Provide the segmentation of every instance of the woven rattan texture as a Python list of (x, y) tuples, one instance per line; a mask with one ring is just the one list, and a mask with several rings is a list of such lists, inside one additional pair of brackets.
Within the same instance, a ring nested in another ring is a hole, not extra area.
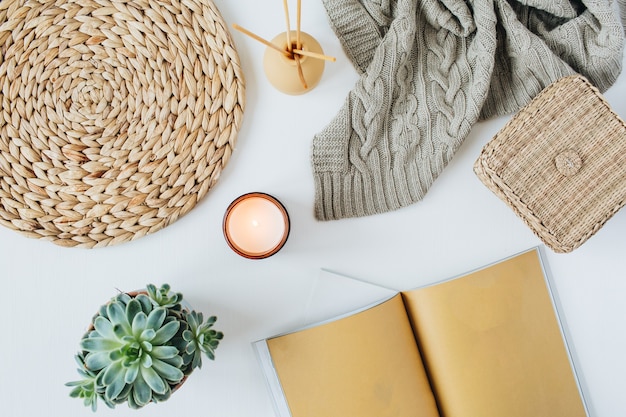
[(166, 227), (191, 210), (216, 182), (231, 155), (242, 119), (244, 104), (244, 83), (238, 57), (226, 25), (214, 4), (209, 0), (134, 0), (130, 2), (123, 0), (1, 0), (0, 5), (0, 223), (30, 237), (46, 239), (62, 246), (99, 247), (130, 241)]
[(508, 122), (485, 147), (474, 166), (474, 171), (484, 184), (510, 206), (545, 244), (556, 252), (569, 252), (577, 248), (598, 231), (626, 202), (626, 125), (612, 109), (597, 89), (581, 76), (575, 75), (560, 80), (548, 87)]

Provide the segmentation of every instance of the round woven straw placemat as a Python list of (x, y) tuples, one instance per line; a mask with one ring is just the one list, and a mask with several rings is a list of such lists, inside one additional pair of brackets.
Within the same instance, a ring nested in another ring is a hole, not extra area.
[(231, 154), (242, 119), (244, 103), (244, 83), (238, 56), (227, 28), (218, 10), (210, 0), (132, 0), (1, 0), (0, 5), (0, 223), (31, 237), (46, 239), (62, 246), (99, 247), (130, 241), (167, 226), (192, 209), (215, 183)]

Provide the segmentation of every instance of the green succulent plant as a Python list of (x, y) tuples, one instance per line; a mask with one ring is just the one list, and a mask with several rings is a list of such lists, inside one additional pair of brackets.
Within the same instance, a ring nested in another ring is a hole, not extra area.
[(134, 295), (120, 294), (101, 307), (92, 320), (92, 327), (81, 339), (79, 352), (76, 357), (82, 379), (67, 383), (72, 389), (69, 396), (83, 399), (84, 404), (96, 411), (98, 397), (110, 408), (126, 401), (131, 408), (140, 408), (151, 402), (163, 401), (169, 398), (173, 389), (196, 368), (200, 368), (202, 364), (201, 353), (211, 360), (215, 359), (215, 350), (224, 334), (211, 328), (216, 320), (215, 316), (209, 317), (204, 323), (202, 314), (182, 307), (183, 296), (179, 293), (171, 293), (169, 285), (165, 284), (159, 288), (149, 283), (146, 293)]

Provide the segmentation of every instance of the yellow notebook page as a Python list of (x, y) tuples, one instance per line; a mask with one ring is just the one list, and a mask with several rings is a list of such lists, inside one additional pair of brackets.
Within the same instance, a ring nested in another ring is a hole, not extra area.
[(268, 346), (291, 412), (292, 417), (438, 417), (433, 395), (428, 383), (401, 297), (397, 295), (388, 301), (357, 314), (315, 327), (267, 340)]
[(535, 249), (463, 277), (429, 287), (404, 293), (410, 315), (417, 333), (441, 412), (444, 417), (527, 417), (532, 416), (567, 417), (581, 417), (586, 415), (546, 284), (538, 254)]

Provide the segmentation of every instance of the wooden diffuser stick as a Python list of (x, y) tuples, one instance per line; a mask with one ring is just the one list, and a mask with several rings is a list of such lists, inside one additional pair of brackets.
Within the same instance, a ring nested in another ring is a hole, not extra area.
[(302, 48), (300, 36), (301, 28), (301, 0), (297, 0), (297, 23), (296, 42), (296, 46), (297, 50)]
[(308, 86), (306, 80), (305, 80), (302, 68), (300, 61), (300, 56), (294, 54), (294, 58), (296, 62), (298, 73), (298, 75), (304, 89), (308, 89)]
[(283, 0), (284, 12), (285, 12), (286, 26), (287, 32), (286, 30), (287, 40), (287, 49), (289, 53), (292, 53), (293, 48), (291, 40), (291, 31), (290, 24), (289, 11), (288, 7), (287, 0)]
[(300, 55), (307, 56), (312, 58), (324, 60), (334, 62), (336, 61), (336, 58), (334, 57), (321, 54), (310, 51), (303, 50), (299, 49), (295, 49), (294, 48), (293, 53)]
[(232, 24), (233, 28), (243, 33), (260, 42), (269, 47), (274, 49), (279, 52), (287, 56), (289, 56), (290, 55), (288, 51), (284, 50), (278, 46), (266, 40), (244, 28), (234, 23)]

